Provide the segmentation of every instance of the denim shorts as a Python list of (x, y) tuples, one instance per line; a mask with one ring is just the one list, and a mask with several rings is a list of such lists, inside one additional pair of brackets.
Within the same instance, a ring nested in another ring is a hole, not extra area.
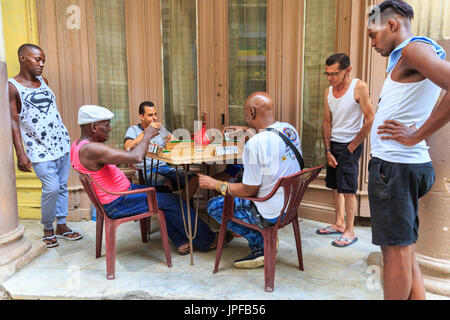
[(372, 158), (369, 164), (369, 180), (368, 191), (371, 215), (372, 237), (372, 243), (381, 246), (409, 246), (417, 242), (418, 237), (419, 219), (418, 215), (419, 199), (430, 191), (435, 181), (435, 173), (431, 162), (422, 164), (407, 164), (386, 162), (378, 158)]
[(334, 168), (327, 166), (326, 185), (328, 188), (337, 190), (340, 194), (356, 194), (358, 187), (359, 161), (362, 154), (363, 144), (359, 145), (352, 154), (348, 149), (349, 143), (341, 143), (331, 142), (331, 152), (338, 163), (338, 167)]

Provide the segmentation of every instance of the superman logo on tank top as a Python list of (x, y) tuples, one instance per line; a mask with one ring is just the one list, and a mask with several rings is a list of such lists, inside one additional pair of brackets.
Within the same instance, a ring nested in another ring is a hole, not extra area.
[(28, 94), (24, 99), (27, 104), (38, 109), (41, 113), (48, 115), (48, 113), (50, 109), (50, 107), (55, 99), (55, 98), (51, 92), (47, 91), (36, 91)]

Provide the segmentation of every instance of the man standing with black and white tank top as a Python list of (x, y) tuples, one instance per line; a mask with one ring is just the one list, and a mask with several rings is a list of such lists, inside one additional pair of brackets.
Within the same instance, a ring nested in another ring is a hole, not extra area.
[(315, 232), (320, 235), (339, 235), (338, 239), (331, 244), (336, 247), (346, 247), (353, 244), (358, 240), (354, 232), (354, 222), (357, 206), (356, 194), (358, 189), (359, 160), (363, 149), (363, 143), (369, 133), (374, 117), (374, 113), (367, 84), (359, 79), (350, 79), (351, 69), (349, 57), (344, 53), (331, 55), (326, 61), (325, 74), (331, 86), (326, 90), (324, 100), (324, 110), (323, 133), (327, 165), (326, 186), (333, 190), (333, 197), (336, 215), (335, 224), (319, 229)]
[[(407, 2), (399, 0), (388, 0), (374, 7), (368, 19), (368, 33), (373, 48), (383, 57), (389, 57), (387, 76), (381, 95), (371, 134), (371, 150), (372, 158), (369, 165), (369, 196), (373, 244), (381, 246), (383, 257), (383, 287), (385, 299), (407, 300), (425, 299), (425, 288), (422, 274), (415, 255), (415, 245), (418, 238), (419, 219), (418, 214), (419, 199), (429, 192), (434, 183), (435, 175), (425, 139), (444, 126), (450, 119), (450, 63), (445, 61), (446, 53), (437, 43), (427, 37), (415, 37), (412, 32), (411, 21), (414, 17), (414, 10)], [(447, 91), (440, 103), (436, 105), (442, 89)]]
[[(25, 172), (31, 172), (32, 168), (42, 183), (41, 210), (41, 222), (44, 227), (44, 235), (42, 240), (49, 249), (58, 245), (57, 238), (62, 238), (68, 240), (77, 240), (83, 238), (80, 234), (71, 230), (66, 224), (66, 219), (68, 212), (68, 188), (67, 184), (70, 167), (70, 137), (57, 108), (55, 95), (49, 87), (46, 79), (41, 76), (45, 63), (45, 55), (40, 47), (30, 44), (25, 44), (20, 47), (18, 51), (20, 66), (20, 73), (15, 77), (8, 80), (9, 96), (13, 136), (13, 141), (16, 152), (19, 170)], [(56, 235), (53, 228), (55, 218), (57, 222)]]

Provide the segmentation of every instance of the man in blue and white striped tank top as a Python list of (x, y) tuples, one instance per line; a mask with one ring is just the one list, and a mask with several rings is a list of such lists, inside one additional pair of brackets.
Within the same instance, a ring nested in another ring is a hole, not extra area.
[[(26, 44), (19, 47), (18, 54), (20, 65), (20, 73), (15, 77), (8, 80), (9, 98), (12, 123), (13, 139), (17, 157), (19, 171), (30, 172), (32, 168), (42, 183), (41, 210), (41, 222), (44, 227), (44, 233), (43, 242), (50, 248), (58, 245), (56, 238), (63, 238), (69, 240), (76, 240), (81, 239), (82, 235), (69, 229), (66, 224), (66, 219), (68, 212), (68, 201), (69, 197), (67, 184), (70, 167), (70, 137), (57, 108), (55, 95), (49, 87), (46, 79), (41, 76), (45, 63), (45, 55), (40, 47), (30, 44)], [(56, 234), (53, 229), (53, 224), (56, 219), (57, 223)]]
[[(433, 186), (435, 175), (425, 139), (450, 121), (450, 64), (444, 60), (446, 55), (445, 51), (433, 40), (423, 37), (414, 37), (411, 27), (411, 20), (414, 16), (414, 9), (403, 0), (387, 0), (375, 7), (369, 16), (368, 29), (373, 48), (384, 57), (389, 57), (388, 74), (381, 95), (371, 134), (371, 151), (372, 157), (369, 167), (369, 195), (372, 230), (372, 243), (381, 246), (383, 254), (384, 299), (426, 299), (423, 278), (415, 256), (415, 245), (418, 238), (419, 219), (418, 214), (418, 199), (426, 194)], [(442, 89), (448, 90), (441, 102), (435, 107)]]

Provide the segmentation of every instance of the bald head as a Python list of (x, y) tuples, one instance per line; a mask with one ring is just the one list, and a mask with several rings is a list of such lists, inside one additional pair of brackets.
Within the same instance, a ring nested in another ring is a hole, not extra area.
[(244, 118), (248, 125), (256, 129), (263, 129), (270, 125), (274, 123), (273, 102), (272, 98), (268, 93), (262, 92), (256, 92), (248, 97), (244, 105)]
[(273, 101), (270, 95), (264, 92), (256, 92), (249, 96), (246, 101), (244, 107), (254, 107), (257, 111), (264, 112), (264, 113), (268, 112), (272, 113), (273, 109)]

